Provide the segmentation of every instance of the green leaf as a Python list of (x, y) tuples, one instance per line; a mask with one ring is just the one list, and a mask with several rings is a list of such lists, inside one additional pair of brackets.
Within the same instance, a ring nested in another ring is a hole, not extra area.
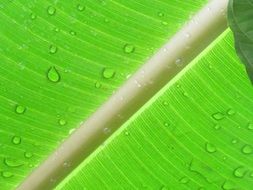
[[(52, 0), (43, 1), (31, 0), (1, 0), (0, 5), (0, 148), (0, 189), (6, 190), (13, 189), (24, 180), (38, 166), (86, 119), (119, 88), (128, 77), (133, 73), (185, 23), (208, 0), (140, 0), (62, 0), (58, 1)], [(130, 120), (66, 178), (56, 189), (204, 189), (233, 189), (238, 188), (251, 190), (253, 165), (252, 160), (253, 91), (252, 86), (248, 83), (245, 73), (234, 52), (233, 41), (230, 31), (227, 31), (179, 75), (133, 116)], [(51, 179), (49, 183), (55, 183), (55, 179)]]
[(228, 18), (229, 24), (234, 34), (235, 38), (235, 46), (238, 54), (242, 61), (246, 66), (248, 74), (252, 82), (253, 82), (253, 53), (252, 55), (253, 47), (253, 10), (253, 1), (251, 0), (230, 0), (229, 5), (228, 14)]

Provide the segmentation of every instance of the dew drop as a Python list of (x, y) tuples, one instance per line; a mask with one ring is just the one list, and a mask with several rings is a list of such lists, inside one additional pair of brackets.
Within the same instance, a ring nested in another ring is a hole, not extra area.
[(164, 122), (164, 126), (167, 127), (171, 126), (170, 125), (168, 122)]
[(125, 53), (129, 54), (134, 52), (135, 50), (135, 46), (131, 44), (127, 44), (123, 46), (125, 47), (123, 48)]
[(233, 139), (232, 142), (232, 144), (234, 144), (238, 143), (238, 140), (237, 139)]
[(10, 178), (14, 176), (11, 172), (6, 171), (2, 171), (1, 173), (2, 177), (6, 178)]
[(244, 147), (243, 145), (242, 152), (242, 153), (246, 154), (250, 154), (253, 153), (253, 147), (250, 145), (245, 145)]
[(100, 82), (96, 81), (98, 82), (95, 82), (95, 87), (98, 89), (102, 87), (100, 86), (102, 86)]
[(241, 166), (237, 168), (236, 168), (233, 173), (235, 177), (240, 178), (242, 178), (246, 175), (247, 171), (245, 167)]
[(215, 126), (214, 124), (214, 129), (217, 130), (221, 129), (221, 126), (217, 124)]
[(160, 12), (158, 14), (159, 17), (163, 17), (164, 15), (164, 13)]
[(15, 145), (19, 145), (21, 142), (21, 137), (17, 136), (14, 136), (12, 139), (12, 143)]
[(23, 165), (23, 163), (19, 163), (21, 162), (13, 158), (4, 158), (4, 164), (9, 167), (19, 167)]
[(179, 67), (183, 65), (182, 60), (181, 58), (177, 58), (175, 62), (175, 64)]
[(232, 109), (228, 109), (230, 110), (227, 110), (227, 114), (230, 116), (237, 114), (235, 113), (237, 112)]
[(223, 113), (219, 112), (215, 113), (211, 116), (216, 120), (221, 120), (225, 118), (225, 115)]
[(103, 130), (104, 134), (108, 134), (112, 131), (108, 128), (104, 128)]
[(169, 104), (167, 101), (163, 101), (163, 105), (166, 106), (170, 105)]
[(70, 34), (73, 36), (77, 35), (76, 34), (76, 32), (74, 31), (70, 31)]
[(26, 107), (25, 107), (21, 105), (17, 105), (15, 109), (15, 112), (18, 114), (24, 114), (26, 110)]
[(77, 6), (77, 10), (81, 12), (85, 10), (86, 7), (84, 5), (78, 4)]
[(249, 123), (247, 127), (249, 130), (253, 130), (253, 124), (251, 123)]
[(212, 144), (210, 143), (206, 143), (205, 146), (206, 151), (210, 153), (213, 153), (217, 151), (216, 147)]
[(56, 83), (60, 81), (60, 75), (56, 68), (53, 66), (51, 67), (50, 67), (47, 73), (47, 77), (49, 81)]
[(131, 134), (127, 131), (126, 130), (124, 134), (127, 136), (129, 136)]
[(185, 184), (189, 182), (189, 179), (186, 177), (182, 177), (179, 181), (180, 183)]
[(234, 190), (234, 184), (230, 181), (227, 180), (223, 183), (222, 188), (224, 190)]
[(49, 6), (47, 10), (48, 15), (52, 16), (53, 15), (56, 13), (56, 9), (52, 6)]
[(57, 52), (58, 48), (54, 45), (50, 45), (49, 48), (49, 53), (51, 54), (55, 54)]
[(102, 74), (103, 78), (108, 79), (113, 78), (115, 75), (115, 70), (110, 68), (104, 68)]
[(69, 135), (70, 135), (77, 129), (74, 128), (69, 130)]
[(31, 13), (30, 16), (31, 19), (34, 20), (35, 20), (37, 16), (33, 13)]
[(64, 119), (59, 119), (58, 122), (60, 126), (63, 126), (67, 124), (67, 121)]
[(30, 152), (25, 152), (24, 155), (24, 157), (28, 159), (32, 157), (34, 155)]
[(164, 21), (162, 21), (162, 25), (167, 26), (168, 24), (168, 22)]

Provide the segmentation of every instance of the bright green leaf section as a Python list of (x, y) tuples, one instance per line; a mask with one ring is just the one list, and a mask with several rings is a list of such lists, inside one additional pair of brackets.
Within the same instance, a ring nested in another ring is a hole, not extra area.
[(252, 55), (253, 49), (253, 1), (251, 0), (230, 0), (229, 6), (228, 17), (229, 23), (231, 28), (234, 33), (235, 39), (235, 44), (237, 52), (243, 62), (246, 66), (248, 73), (248, 74), (252, 81), (253, 83), (253, 53)]
[(87, 160), (81, 165), (57, 188), (67, 190), (86, 189), (90, 190), (97, 189), (119, 189), (182, 190), (186, 189), (193, 190), (236, 190), (252, 190), (253, 181), (253, 88), (248, 79), (243, 66), (239, 61), (234, 51), (232, 34), (229, 30), (220, 38), (180, 75), (177, 80), (167, 86), (135, 115), (130, 121)]
[(151, 54), (174, 34), (185, 21), (204, 4), (207, 0), (170, 0), (143, 0), (139, 1), (133, 0), (110, 0), (58, 0), (1, 0), (0, 5), (0, 127), (0, 190), (8, 190), (14, 188), (39, 164), (54, 150), (60, 142), (64, 139), (84, 120), (93, 112), (125, 81), (128, 76), (139, 68)]

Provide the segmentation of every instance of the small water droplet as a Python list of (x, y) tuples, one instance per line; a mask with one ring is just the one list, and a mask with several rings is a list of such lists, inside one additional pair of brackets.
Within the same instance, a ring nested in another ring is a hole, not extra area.
[(253, 130), (253, 123), (249, 123), (247, 127), (249, 130)]
[(58, 48), (54, 45), (50, 45), (49, 48), (49, 53), (51, 54), (55, 54), (57, 52)]
[(227, 114), (230, 116), (237, 114), (235, 113), (237, 112), (232, 109), (228, 109), (230, 110), (227, 110)]
[(253, 153), (253, 147), (250, 145), (246, 145), (242, 147), (242, 153), (247, 154), (249, 154)]
[(67, 121), (64, 119), (59, 119), (58, 122), (60, 126), (63, 126), (67, 124)]
[(170, 125), (168, 122), (164, 122), (164, 126), (167, 127), (171, 126)]
[(131, 44), (128, 44), (124, 45), (124, 52), (128, 54), (133, 53), (135, 50), (135, 46)]
[(235, 186), (234, 185), (231, 181), (226, 180), (223, 184), (222, 187), (223, 190), (234, 190)]
[(34, 20), (35, 20), (37, 16), (33, 13), (31, 13), (30, 16), (31, 19)]
[(12, 143), (16, 145), (19, 145), (21, 142), (21, 137), (17, 136), (14, 136), (12, 139)]
[(163, 17), (164, 15), (164, 13), (160, 12), (158, 14), (159, 17)]
[(69, 130), (69, 135), (70, 135), (77, 129), (74, 128)]
[(24, 157), (28, 159), (32, 157), (34, 155), (30, 152), (25, 152), (24, 155)]
[(175, 62), (175, 64), (179, 67), (183, 65), (182, 59), (181, 58), (177, 58)]
[(131, 134), (127, 131), (126, 130), (124, 134), (127, 136), (129, 136)]
[(238, 143), (238, 140), (237, 139), (233, 139), (232, 142), (232, 144), (234, 144)]
[(6, 171), (2, 171), (1, 173), (2, 177), (6, 178), (10, 178), (14, 176), (11, 172)]
[(68, 168), (72, 165), (68, 162), (66, 160), (63, 164), (64, 169), (65, 168)]
[(55, 7), (51, 6), (49, 6), (47, 10), (47, 13), (51, 16), (55, 14), (56, 12), (56, 11)]
[(237, 168), (236, 168), (233, 173), (235, 177), (239, 178), (243, 178), (246, 174), (247, 173), (247, 169), (245, 167), (241, 166)]
[(210, 143), (206, 143), (205, 146), (206, 151), (210, 153), (213, 153), (217, 151), (216, 147), (212, 144)]
[(95, 82), (95, 87), (99, 89), (100, 87), (101, 89), (101, 85), (102, 86), (100, 82), (96, 81), (98, 82)]
[(85, 10), (86, 7), (84, 5), (78, 4), (77, 6), (77, 10), (81, 12)]
[(54, 67), (50, 67), (47, 73), (47, 77), (49, 81), (56, 83), (60, 81), (60, 75), (56, 68), (53, 66)]
[(215, 126), (214, 124), (214, 129), (217, 130), (221, 129), (221, 126), (217, 124)]
[(21, 105), (17, 105), (15, 109), (15, 112), (18, 114), (24, 114), (26, 110), (26, 107), (25, 107)]
[(179, 181), (180, 183), (185, 184), (189, 182), (189, 179), (186, 177), (182, 177)]
[(108, 68), (104, 68), (102, 74), (103, 78), (108, 79), (110, 79), (114, 77), (116, 73), (114, 69)]
[(103, 129), (104, 134), (108, 134), (112, 131), (110, 129), (106, 127), (106, 128)]
[(166, 106), (170, 105), (169, 104), (167, 101), (163, 101), (163, 105)]
[(76, 35), (76, 32), (71, 30), (70, 33), (73, 37), (74, 36)]
[(163, 24), (161, 25), (167, 26), (168, 24), (168, 22), (164, 21), (160, 22)]
[(215, 113), (211, 116), (216, 120), (221, 120), (225, 118), (225, 115), (223, 113), (219, 112)]

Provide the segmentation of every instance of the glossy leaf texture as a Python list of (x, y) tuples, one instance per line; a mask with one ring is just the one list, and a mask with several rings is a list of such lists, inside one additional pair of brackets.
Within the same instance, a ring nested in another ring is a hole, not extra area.
[(237, 52), (242, 61), (246, 66), (248, 73), (249, 76), (253, 84), (253, 53), (252, 55), (253, 49), (253, 1), (251, 0), (230, 0), (229, 4), (228, 17), (229, 24), (234, 34), (235, 38), (235, 44)]
[(6, 190), (13, 189), (54, 150), (65, 139), (90, 115), (134, 72), (164, 43), (182, 26), (188, 18), (207, 2), (206, 0), (188, 0), (184, 1), (174, 0), (144, 0), (140, 1), (132, 0), (62, 0), (58, 1), (52, 0), (1, 0), (0, 5), (0, 147), (0, 190)]
[(249, 81), (244, 68), (237, 57), (234, 49), (232, 31), (227, 31), (220, 37), (178, 76), (164, 88), (137, 113), (114, 135), (89, 158), (82, 163), (74, 172), (59, 185), (57, 189), (75, 190), (79, 187), (86, 189), (121, 189), (194, 190), (251, 190), (253, 185), (253, 88)]

